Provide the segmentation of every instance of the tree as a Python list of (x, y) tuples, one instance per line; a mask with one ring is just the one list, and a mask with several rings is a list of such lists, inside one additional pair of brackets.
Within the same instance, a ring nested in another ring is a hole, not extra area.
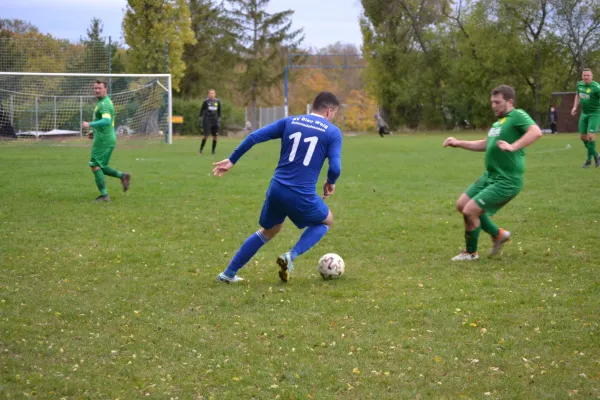
[(257, 100), (272, 87), (281, 81), (286, 60), (285, 53), (301, 44), (304, 38), (302, 29), (291, 30), (291, 18), (295, 11), (288, 10), (271, 14), (264, 11), (270, 0), (229, 0), (233, 8), (231, 14), (234, 24), (238, 42), (238, 49), (244, 68), (239, 80), (240, 89), (250, 103), (252, 111), (253, 126), (257, 126), (256, 122), (256, 110)]
[(19, 41), (24, 34), (39, 34), (38, 29), (29, 23), (18, 19), (0, 19), (0, 71), (23, 71), (27, 58), (22, 46)]
[(101, 20), (94, 17), (91, 21), (90, 25), (87, 30), (87, 36), (80, 39), (81, 44), (85, 47), (83, 58), (79, 62), (75, 61), (70, 62), (68, 66), (71, 72), (76, 72), (95, 73), (99, 72), (104, 73), (111, 71), (110, 61), (116, 52), (116, 46), (107, 44), (105, 39), (102, 35), (103, 29), (103, 25)]
[(448, 4), (441, 0), (400, 0), (392, 2), (385, 0), (362, 0), (364, 12), (361, 22), (364, 44), (363, 49), (370, 66), (367, 73), (374, 85), (375, 94), (382, 100), (384, 116), (392, 116), (391, 121), (417, 128), (423, 121), (437, 126), (444, 121), (441, 105), (443, 94), (442, 82), (444, 74), (443, 66), (440, 62), (442, 53), (440, 35), (443, 30), (440, 25), (443, 18), (442, 12)]
[(575, 75), (578, 77), (582, 69), (590, 65), (600, 46), (600, 3), (596, 0), (549, 0), (556, 10), (553, 27), (556, 31), (562, 43), (569, 51), (571, 58), (571, 76)]
[(517, 105), (532, 114), (540, 124), (544, 123), (545, 112), (551, 101), (552, 92), (568, 90), (574, 82), (573, 72), (584, 64), (590, 66), (600, 65), (600, 3), (596, 0), (401, 0), (392, 2), (384, 0), (362, 0), (365, 12), (361, 19), (361, 27), (363, 34), (363, 53), (369, 64), (366, 74), (370, 89), (393, 124), (436, 127), (442, 122), (447, 128), (466, 126), (481, 128), (488, 126), (493, 118), (490, 111), (489, 94), (492, 88), (502, 83), (515, 87), (517, 94)]
[(548, 0), (538, 0), (533, 2), (529, 0), (506, 0), (501, 2), (502, 12), (506, 13), (505, 19), (513, 23), (521, 42), (519, 48), (521, 52), (520, 62), (513, 62), (517, 74), (521, 76), (532, 92), (534, 99), (534, 119), (540, 123), (542, 114), (541, 103), (541, 95), (544, 86), (542, 80), (541, 72), (545, 61), (553, 56), (550, 49), (545, 46), (547, 34), (548, 22), (552, 9)]
[(191, 28), (196, 40), (196, 44), (187, 44), (184, 50), (183, 59), (186, 65), (186, 72), (181, 84), (181, 93), (186, 97), (195, 97), (204, 95), (208, 89), (213, 88), (219, 93), (231, 94), (234, 89), (231, 84), (236, 81), (234, 68), (239, 60), (236, 51), (236, 37), (233, 23), (227, 11), (222, 4), (218, 4), (213, 0), (188, 0), (188, 5), (191, 17)]
[[(128, 0), (125, 16), (123, 22), (123, 28), (126, 42), (131, 48), (131, 66), (134, 71), (140, 73), (164, 73), (167, 68), (172, 77), (172, 88), (178, 92), (180, 81), (185, 73), (185, 64), (182, 57), (185, 45), (196, 43), (191, 28), (190, 13), (185, 0)], [(164, 58), (167, 52), (167, 59)]]

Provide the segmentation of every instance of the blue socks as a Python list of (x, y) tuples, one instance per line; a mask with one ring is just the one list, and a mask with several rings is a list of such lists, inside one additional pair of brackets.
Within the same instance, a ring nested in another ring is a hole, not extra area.
[[(257, 232), (248, 237), (234, 256), (224, 273), (227, 277), (231, 278), (235, 277), (238, 271), (258, 252), (261, 247), (269, 241), (259, 230)], [(304, 230), (297, 243), (291, 251), (292, 261), (296, 259), (300, 255), (306, 252), (318, 243), (328, 231), (329, 227), (324, 224), (318, 225), (310, 226)]]
[(258, 251), (262, 246), (268, 242), (268, 240), (259, 230), (257, 232), (249, 236), (239, 249), (232, 259), (224, 274), (230, 278), (236, 276), (237, 271), (243, 267)]
[(319, 242), (327, 232), (329, 228), (326, 224), (317, 225), (311, 226), (305, 229), (300, 238), (294, 247), (291, 251), (292, 261), (296, 259), (300, 255), (306, 252)]

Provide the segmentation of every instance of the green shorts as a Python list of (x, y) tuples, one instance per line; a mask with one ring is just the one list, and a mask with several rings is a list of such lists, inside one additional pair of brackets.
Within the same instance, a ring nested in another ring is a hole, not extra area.
[(508, 180), (490, 179), (487, 172), (474, 183), (467, 188), (465, 194), (487, 213), (492, 216), (505, 205), (518, 195), (522, 187), (522, 182), (516, 182)]
[(108, 166), (114, 147), (100, 147), (92, 146), (91, 157), (89, 164), (90, 167), (98, 167), (103, 168)]
[(594, 134), (598, 133), (598, 130), (600, 126), (600, 115), (596, 114), (589, 114), (581, 113), (579, 121), (579, 134)]

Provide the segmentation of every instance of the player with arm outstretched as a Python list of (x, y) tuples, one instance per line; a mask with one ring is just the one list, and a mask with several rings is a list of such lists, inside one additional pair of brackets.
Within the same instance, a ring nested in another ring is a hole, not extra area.
[(595, 163), (595, 167), (600, 167), (600, 157), (596, 149), (596, 144), (595, 137), (600, 126), (600, 84), (593, 80), (592, 70), (587, 68), (582, 71), (582, 80), (577, 83), (576, 93), (574, 103), (571, 113), (574, 117), (577, 112), (578, 105), (581, 104), (582, 111), (580, 117), (578, 126), (581, 139), (587, 150), (587, 158), (582, 167), (589, 168), (593, 157)]
[[(275, 139), (281, 139), (280, 158), (269, 187), (259, 220), (261, 228), (244, 242), (232, 259), (227, 269), (218, 275), (217, 282), (233, 283), (244, 280), (236, 274), (258, 251), (262, 246), (275, 237), (287, 217), (300, 229), (306, 228), (293, 248), (279, 257), (277, 261), (280, 268), (279, 274), (281, 281), (288, 282), (296, 258), (317, 244), (333, 224), (333, 215), (323, 200), (335, 192), (335, 184), (341, 172), (341, 157), (342, 135), (339, 129), (331, 123), (339, 107), (339, 101), (331, 92), (321, 92), (315, 98), (311, 114), (285, 118), (250, 134), (234, 151), (228, 159), (215, 163), (214, 175), (221, 176), (232, 168), (244, 154), (256, 144)], [(322, 197), (316, 193), (316, 185), (326, 157), (330, 162)]]
[(497, 227), (490, 217), (519, 194), (523, 185), (525, 166), (525, 148), (543, 136), (541, 130), (525, 111), (514, 108), (515, 92), (511, 86), (501, 85), (492, 91), (491, 101), (494, 112), (500, 119), (493, 124), (486, 139), (475, 141), (461, 141), (449, 136), (443, 143), (443, 147), (456, 147), (474, 151), (485, 152), (485, 160), (486, 172), (458, 198), (456, 208), (464, 217), (465, 229), (466, 250), (454, 257), (451, 261), (473, 261), (479, 258), (477, 250), (479, 234), (481, 229), (492, 236), (493, 245), (490, 255), (498, 254), (503, 246), (510, 238), (511, 232)]
[(129, 189), (131, 175), (129, 173), (116, 170), (108, 165), (113, 151), (116, 145), (116, 137), (114, 129), (115, 112), (113, 104), (111, 100), (107, 95), (107, 83), (97, 79), (94, 85), (94, 93), (98, 101), (94, 110), (94, 118), (93, 122), (82, 122), (82, 129), (93, 128), (93, 135), (88, 136), (93, 139), (91, 155), (89, 165), (94, 175), (96, 184), (101, 194), (94, 200), (98, 202), (106, 202), (110, 201), (105, 182), (105, 175), (120, 179), (125, 192)]

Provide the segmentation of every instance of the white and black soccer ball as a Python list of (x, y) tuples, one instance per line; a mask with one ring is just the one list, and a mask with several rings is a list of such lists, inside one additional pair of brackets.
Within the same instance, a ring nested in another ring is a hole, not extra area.
[(345, 265), (344, 261), (338, 254), (332, 253), (328, 253), (321, 257), (318, 263), (318, 271), (322, 278), (326, 280), (335, 279), (341, 277), (344, 273), (345, 269)]

